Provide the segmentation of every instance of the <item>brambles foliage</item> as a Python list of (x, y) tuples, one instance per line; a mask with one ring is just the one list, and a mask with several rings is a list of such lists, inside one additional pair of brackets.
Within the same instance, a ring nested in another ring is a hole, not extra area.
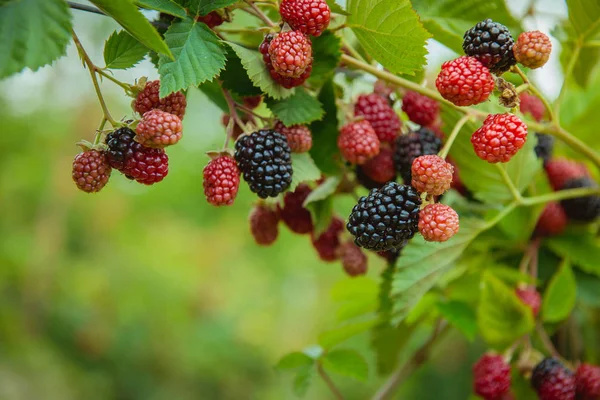
[[(600, 284), (600, 247), (597, 234), (600, 209), (598, 134), (584, 123), (599, 105), (598, 90), (588, 90), (600, 53), (600, 7), (583, 0), (568, 0), (569, 16), (554, 32), (525, 31), (501, 0), (348, 0), (345, 9), (333, 1), (317, 0), (249, 0), (90, 0), (99, 11), (123, 27), (106, 38), (103, 68), (92, 61), (72, 27), (74, 17), (69, 8), (91, 10), (59, 0), (0, 1), (0, 79), (29, 68), (34, 71), (64, 55), (68, 43), (74, 43), (94, 86), (103, 115), (98, 130), (77, 144), (84, 150), (74, 158), (72, 176), (78, 189), (92, 194), (105, 189), (113, 169), (146, 186), (168, 179), (168, 148), (186, 145), (183, 123), (190, 112), (185, 95), (198, 88), (222, 110), (226, 134), (224, 146), (209, 152), (202, 175), (206, 201), (215, 206), (233, 206), (240, 187), (247, 186), (258, 198), (249, 215), (250, 232), (260, 246), (276, 246), (280, 227), (285, 226), (311, 242), (321, 261), (338, 263), (349, 278), (334, 289), (334, 298), (341, 299), (337, 326), (317, 337), (318, 345), (284, 356), (276, 368), (295, 372), (294, 391), (303, 396), (318, 374), (337, 398), (343, 398), (329, 373), (365, 381), (374, 375), (364, 355), (338, 345), (370, 330), (379, 373), (391, 375), (373, 399), (389, 398), (410, 372), (426, 361), (432, 347), (448, 330), (456, 330), (470, 340), (480, 336), (490, 349), (474, 367), (474, 392), (487, 400), (522, 396), (509, 373), (530, 379), (540, 399), (598, 398), (598, 368), (581, 362), (599, 359), (579, 351), (566, 354), (552, 335), (562, 332), (578, 302), (579, 277), (585, 276)], [(564, 77), (559, 95), (551, 103), (528, 76), (529, 69), (543, 68), (552, 53), (549, 34), (560, 42)], [(101, 83), (118, 85), (133, 102), (130, 117), (115, 121), (103, 96)], [(122, 82), (113, 77), (112, 70), (133, 68), (146, 57), (154, 61), (160, 80)], [(426, 76), (427, 41), (433, 38), (458, 54)], [(373, 254), (381, 255), (388, 263), (377, 284), (365, 276)], [(431, 336), (412, 354), (406, 344), (425, 330)], [(354, 208), (341, 210), (336, 202), (353, 197)], [(156, 21), (149, 21), (139, 8), (160, 12)], [(372, 90), (365, 91), (364, 79), (378, 78)], [(573, 161), (553, 156), (566, 151)], [(588, 324), (583, 313), (576, 323)]]

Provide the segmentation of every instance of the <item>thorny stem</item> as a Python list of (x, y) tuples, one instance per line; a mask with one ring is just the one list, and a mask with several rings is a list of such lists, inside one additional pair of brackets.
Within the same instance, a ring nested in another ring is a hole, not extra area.
[(448, 154), (450, 149), (459, 133), (462, 128), (471, 117), (471, 114), (466, 114), (457, 122), (445, 143), (443, 147), (438, 154), (441, 158), (445, 159)]
[(250, 0), (243, 0), (251, 7), (255, 14), (254, 15), (261, 19), (264, 22), (270, 27), (273, 28), (277, 26), (266, 14)]
[(97, 70), (95, 66), (84, 49), (73, 29), (72, 31), (72, 35), (74, 42), (83, 61), (87, 65), (94, 87), (97, 96), (103, 112), (104, 118), (114, 127), (118, 125), (115, 121), (111, 116), (105, 102), (99, 86), (95, 71)]
[(524, 84), (528, 85), (527, 89), (534, 95), (540, 99), (543, 103), (545, 107), (549, 114), (550, 122), (556, 122), (556, 116), (551, 106), (547, 100), (536, 87), (532, 84), (528, 78), (519, 67), (515, 65), (511, 70), (519, 75), (523, 81)]
[[(234, 122), (236, 124), (245, 132), (246, 128), (241, 120), (238, 115), (236, 109), (236, 103), (227, 89), (226, 90), (219, 81), (225, 99), (227, 103), (230, 115), (230, 117)], [(234, 129), (227, 129), (227, 135), (224, 147), (227, 147), (231, 138)]]
[(449, 326), (445, 323), (438, 323), (430, 338), (415, 352), (410, 360), (402, 365), (392, 373), (388, 379), (372, 398), (371, 400), (382, 400), (390, 398), (404, 380), (422, 364), (428, 359), (431, 349), (438, 339), (444, 335), (449, 331)]
[[(461, 107), (457, 106), (443, 98), (438, 92), (402, 78), (363, 62), (343, 53), (341, 59), (345, 64), (369, 73), (376, 77), (391, 83), (419, 93), (424, 95), (465, 114), (470, 114), (476, 118), (483, 119), (489, 114), (486, 112), (474, 109)], [(563, 128), (558, 125), (558, 120), (553, 123), (539, 123), (532, 121), (527, 121), (527, 124), (532, 131), (549, 134), (554, 136), (564, 142), (576, 151), (586, 156), (600, 169), (600, 155), (590, 148), (584, 142), (573, 136)]]
[(523, 199), (520, 192), (516, 186), (515, 186), (507, 172), (504, 164), (495, 164), (495, 165), (499, 172), (505, 184), (508, 188), (512, 195), (515, 200), (522, 205)]
[(317, 371), (332, 393), (337, 400), (344, 400), (343, 396), (332, 380), (326, 372), (323, 367), (321, 362), (317, 362)]

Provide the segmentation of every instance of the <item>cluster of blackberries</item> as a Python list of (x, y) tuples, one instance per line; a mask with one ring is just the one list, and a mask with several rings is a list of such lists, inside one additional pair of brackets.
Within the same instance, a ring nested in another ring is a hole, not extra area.
[(302, 85), (310, 76), (313, 64), (312, 49), (312, 44), (309, 36), (320, 36), (329, 24), (331, 12), (326, 0), (283, 0), (280, 5), (280, 14), (283, 22), (289, 25), (291, 30), (284, 30), (276, 34), (267, 34), (259, 48), (266, 66), (272, 79), (285, 88), (291, 88)]
[(334, 216), (326, 229), (322, 232), (315, 231), (311, 215), (304, 205), (307, 198), (312, 191), (311, 187), (305, 184), (300, 184), (295, 191), (286, 193), (283, 199), (282, 205), (272, 206), (263, 202), (255, 206), (250, 215), (250, 230), (256, 242), (261, 245), (267, 246), (274, 243), (278, 235), (278, 227), (281, 220), (292, 232), (304, 235), (310, 235), (311, 242), (321, 260), (328, 262), (340, 260), (344, 271), (350, 276), (356, 276), (365, 274), (367, 270), (367, 257), (360, 248), (350, 240), (344, 240), (342, 236), (344, 224), (340, 218)]
[(148, 82), (141, 80), (139, 91), (133, 103), (133, 109), (143, 117), (137, 123), (121, 127), (107, 134), (104, 143), (93, 145), (83, 145), (85, 151), (76, 156), (73, 163), (72, 177), (79, 189), (86, 192), (99, 192), (107, 183), (113, 168), (121, 172), (128, 178), (143, 184), (150, 185), (159, 182), (165, 178), (168, 172), (168, 156), (163, 148), (177, 143), (182, 137), (182, 124), (181, 120), (184, 116), (186, 107), (186, 97), (180, 92), (173, 93), (163, 98), (159, 97), (160, 84), (159, 80)]

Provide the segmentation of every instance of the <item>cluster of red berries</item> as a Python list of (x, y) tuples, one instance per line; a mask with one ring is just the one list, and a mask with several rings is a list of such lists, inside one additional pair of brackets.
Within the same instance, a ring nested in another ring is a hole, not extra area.
[[(487, 100), (496, 85), (493, 74), (500, 75), (518, 62), (529, 68), (540, 68), (548, 60), (551, 50), (551, 44), (548, 36), (538, 31), (523, 32), (515, 44), (508, 29), (503, 25), (488, 19), (479, 23), (464, 34), (463, 48), (466, 55), (444, 63), (436, 80), (436, 87), (443, 97), (457, 106), (467, 106), (479, 104)], [(487, 117), (483, 124), (473, 135), (471, 139), (476, 154), (482, 159), (491, 163), (508, 162), (523, 146), (527, 138), (527, 126), (517, 117), (511, 114), (495, 114)], [(530, 110), (534, 115), (543, 114), (543, 110)]]
[(124, 174), (129, 179), (133, 179), (142, 184), (151, 185), (164, 179), (168, 172), (168, 156), (163, 148), (177, 143), (182, 137), (182, 124), (181, 119), (185, 116), (186, 98), (181, 92), (172, 93), (164, 98), (159, 97), (160, 84), (159, 80), (148, 82), (142, 79), (140, 90), (132, 105), (134, 110), (142, 116), (141, 120), (115, 130), (106, 135), (104, 143), (92, 145), (87, 143), (82, 145), (85, 151), (77, 155), (73, 163), (72, 177), (79, 189), (86, 192), (99, 192), (107, 183), (113, 168)]
[(266, 35), (259, 48), (266, 66), (272, 79), (285, 88), (291, 88), (302, 85), (310, 77), (313, 62), (312, 51), (312, 44), (309, 36), (320, 36), (330, 23), (331, 10), (325, 0), (283, 0), (280, 5), (280, 14), (283, 22), (290, 26), (291, 30), (285, 29), (279, 33)]
[(267, 246), (273, 244), (277, 238), (279, 222), (283, 222), (293, 233), (304, 235), (310, 235), (311, 242), (321, 260), (328, 262), (340, 260), (343, 268), (349, 276), (356, 276), (365, 274), (367, 270), (367, 258), (363, 251), (350, 240), (344, 240), (342, 236), (344, 224), (340, 218), (334, 216), (326, 230), (319, 233), (315, 231), (311, 215), (304, 205), (307, 198), (312, 191), (311, 187), (305, 184), (300, 184), (294, 192), (285, 193), (282, 205), (270, 205), (264, 202), (257, 204), (251, 212), (249, 220), (250, 224), (250, 230), (256, 242), (260, 245)]
[[(574, 373), (561, 362), (554, 358), (545, 358), (534, 367), (531, 373), (531, 384), (540, 400), (597, 400), (600, 396), (600, 367), (587, 364), (581, 364)], [(511, 382), (511, 367), (505, 358), (495, 353), (485, 353), (473, 367), (473, 392), (485, 400), (501, 400), (515, 398), (510, 390)]]

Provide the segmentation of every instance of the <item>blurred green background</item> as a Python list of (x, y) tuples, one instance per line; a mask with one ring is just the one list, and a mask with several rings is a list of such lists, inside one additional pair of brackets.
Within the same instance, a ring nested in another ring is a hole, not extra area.
[[(255, 198), (243, 183), (234, 207), (216, 209), (208, 205), (203, 197), (201, 172), (208, 159), (203, 153), (221, 146), (224, 136), (220, 111), (198, 91), (189, 91), (183, 143), (169, 149), (170, 175), (161, 183), (148, 188), (129, 181), (115, 171), (105, 190), (93, 196), (78, 191), (69, 175), (78, 139), (92, 140), (101, 116), (88, 74), (70, 45), (67, 56), (33, 74), (30, 70), (0, 83), (0, 204), (3, 214), (0, 223), (0, 399), (151, 399), (293, 399), (289, 376), (279, 373), (272, 367), (283, 354), (314, 344), (317, 335), (335, 324), (330, 289), (337, 282), (347, 279), (338, 263), (327, 264), (320, 262), (307, 237), (297, 237), (281, 226), (279, 240), (270, 248), (258, 248), (249, 233), (247, 217)], [(450, 335), (430, 363), (407, 382), (398, 398), (417, 399), (466, 399), (470, 392), (470, 365), (484, 348), (465, 343), (458, 335)], [(110, 19), (74, 11), (75, 29), (94, 61), (101, 65), (103, 42), (117, 26)], [(381, 383), (371, 367), (369, 382), (365, 384), (334, 376), (347, 399), (367, 399)], [(129, 101), (117, 87), (106, 81), (102, 86), (115, 119), (130, 115)], [(128, 83), (143, 75), (157, 77), (147, 60), (138, 67), (115, 75)], [(357, 348), (373, 364), (368, 335), (361, 335), (343, 346)], [(324, 384), (317, 379), (305, 398), (312, 399), (332, 398)], [(369, 276), (376, 280), (385, 262), (371, 256)], [(340, 205), (341, 209), (351, 206), (351, 200)], [(437, 58), (447, 57), (447, 53), (437, 52)]]

